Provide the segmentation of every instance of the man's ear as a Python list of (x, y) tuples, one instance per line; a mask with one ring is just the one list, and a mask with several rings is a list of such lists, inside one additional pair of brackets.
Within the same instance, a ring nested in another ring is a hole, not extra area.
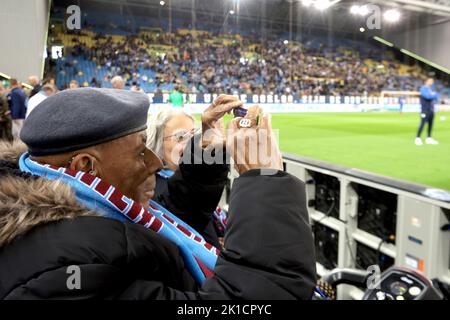
[(98, 168), (96, 168), (98, 163), (95, 157), (87, 153), (80, 153), (78, 154), (73, 156), (70, 162), (70, 169), (78, 171), (83, 171), (95, 176), (98, 172)]

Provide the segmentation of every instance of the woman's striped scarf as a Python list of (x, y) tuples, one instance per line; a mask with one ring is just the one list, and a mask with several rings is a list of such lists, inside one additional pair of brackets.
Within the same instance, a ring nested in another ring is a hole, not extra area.
[(124, 195), (114, 187), (99, 178), (84, 172), (72, 170), (67, 168), (60, 168), (45, 164), (41, 164), (30, 159), (29, 154), (25, 153), (20, 158), (19, 165), (21, 170), (51, 180), (61, 180), (69, 185), (75, 192), (76, 197), (79, 202), (88, 208), (103, 216), (121, 221), (126, 221), (142, 225), (175, 243), (179, 249), (188, 269), (198, 284), (202, 284), (206, 278), (212, 275), (219, 252), (216, 248), (205, 241), (201, 235), (188, 225), (154, 201), (150, 201), (148, 209), (143, 207)]

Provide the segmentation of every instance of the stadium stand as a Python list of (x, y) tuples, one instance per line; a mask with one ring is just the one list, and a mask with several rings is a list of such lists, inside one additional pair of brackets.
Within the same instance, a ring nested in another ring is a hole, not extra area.
[[(195, 93), (270, 94), (293, 94), (336, 96), (352, 95), (377, 96), (384, 90), (416, 91), (428, 74), (418, 65), (408, 65), (397, 61), (393, 52), (384, 52), (378, 46), (349, 39), (334, 37), (333, 41), (319, 36), (303, 37), (302, 41), (292, 41), (288, 43), (279, 35), (264, 40), (248, 32), (230, 33), (220, 33), (212, 31), (186, 29), (187, 23), (180, 20), (172, 22), (173, 33), (167, 32), (167, 22), (154, 21), (137, 17), (130, 19), (119, 15), (91, 13), (86, 18), (84, 30), (71, 35), (59, 22), (54, 22), (49, 39), (51, 45), (62, 45), (65, 51), (56, 62), (56, 82), (59, 88), (65, 88), (72, 79), (85, 86), (110, 87), (110, 79), (117, 74), (125, 77), (127, 89), (135, 84), (146, 92), (169, 92), (177, 84), (186, 92)], [(449, 88), (438, 81), (437, 86), (444, 96), (449, 96)]]

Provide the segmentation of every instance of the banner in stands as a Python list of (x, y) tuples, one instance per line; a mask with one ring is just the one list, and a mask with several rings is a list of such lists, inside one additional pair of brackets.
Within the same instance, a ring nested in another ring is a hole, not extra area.
[[(398, 97), (381, 97), (363, 96), (310, 96), (288, 95), (252, 95), (240, 94), (242, 95), (234, 95), (246, 104), (258, 104), (262, 106), (265, 112), (276, 113), (326, 112), (358, 112), (381, 111), (400, 111), (400, 105)], [(185, 102), (185, 111), (192, 113), (202, 113), (205, 108), (209, 106), (218, 95), (216, 94), (184, 94)], [(151, 104), (150, 112), (155, 113), (168, 104), (169, 94), (157, 94), (152, 93), (148, 94)], [(402, 110), (404, 112), (420, 112), (420, 108), (419, 99), (415, 97), (406, 97)], [(445, 106), (437, 106), (438, 110), (445, 111)]]

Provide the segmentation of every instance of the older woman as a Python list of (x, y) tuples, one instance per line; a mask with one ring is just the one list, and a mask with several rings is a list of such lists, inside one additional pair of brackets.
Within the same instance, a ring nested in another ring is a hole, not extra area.
[(186, 145), (195, 132), (195, 121), (193, 117), (180, 109), (167, 108), (162, 110), (151, 118), (147, 133), (147, 147), (151, 147), (154, 152), (158, 154), (163, 161), (165, 168), (173, 171), (177, 170), (179, 160)]
[[(171, 209), (171, 211), (194, 228), (210, 243), (219, 248), (221, 247), (219, 237), (223, 237), (226, 221), (226, 214), (219, 208), (207, 211), (203, 208), (198, 208), (191, 210), (185, 208), (181, 208), (178, 204), (178, 199), (170, 198), (166, 195), (170, 195), (169, 181), (178, 169), (178, 164), (188, 141), (194, 136), (196, 132), (194, 118), (181, 109), (169, 108), (161, 111), (152, 117), (148, 126), (147, 137), (147, 147), (155, 151), (163, 161), (164, 167), (157, 175), (157, 180), (155, 192), (153, 199)], [(223, 188), (213, 188), (209, 190), (205, 189), (211, 199), (215, 199), (217, 205), (222, 193)]]

